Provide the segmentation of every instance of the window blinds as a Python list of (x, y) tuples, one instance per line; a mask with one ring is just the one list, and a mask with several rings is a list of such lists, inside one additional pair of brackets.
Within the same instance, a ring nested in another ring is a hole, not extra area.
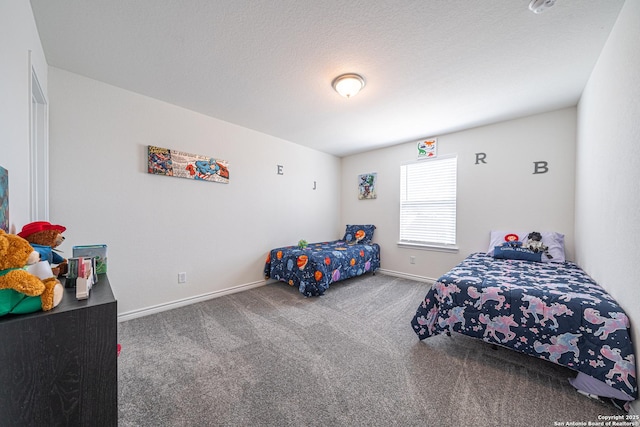
[(445, 245), (456, 245), (456, 200), (457, 156), (452, 156), (421, 161), (401, 166), (400, 226), (400, 243)]

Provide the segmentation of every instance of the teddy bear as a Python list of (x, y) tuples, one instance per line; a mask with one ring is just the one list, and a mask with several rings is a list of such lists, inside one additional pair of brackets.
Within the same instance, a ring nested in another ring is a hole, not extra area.
[(28, 241), (16, 235), (7, 233), (0, 229), (0, 317), (9, 314), (20, 314), (29, 313), (41, 310), (46, 311), (50, 310), (59, 304), (64, 292), (62, 285), (52, 273), (46, 262), (40, 264), (47, 266), (44, 270), (50, 272), (42, 275), (50, 277), (40, 278), (27, 270), (35, 271), (35, 267), (39, 262), (40, 254), (32, 248)]
[(59, 225), (52, 224), (46, 221), (36, 221), (25, 225), (17, 235), (28, 241), (36, 251), (40, 252), (42, 260), (47, 260), (52, 266), (55, 275), (59, 277), (67, 272), (67, 260), (56, 252), (55, 250), (65, 239), (62, 233), (66, 232), (66, 227)]

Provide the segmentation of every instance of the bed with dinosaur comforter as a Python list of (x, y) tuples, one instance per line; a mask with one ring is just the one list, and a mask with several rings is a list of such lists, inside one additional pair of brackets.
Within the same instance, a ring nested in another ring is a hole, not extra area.
[(582, 392), (629, 401), (638, 397), (635, 362), (628, 317), (614, 299), (573, 262), (537, 262), (514, 259), (497, 259), (487, 253), (473, 253), (435, 282), (420, 305), (411, 323), (414, 331), (421, 340), (442, 333), (456, 332), (502, 346), (570, 368), (579, 373), (572, 384)]

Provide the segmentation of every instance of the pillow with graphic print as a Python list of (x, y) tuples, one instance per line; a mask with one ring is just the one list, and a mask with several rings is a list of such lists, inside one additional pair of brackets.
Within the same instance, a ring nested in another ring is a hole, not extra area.
[[(565, 262), (565, 254), (564, 235), (556, 232), (541, 232), (543, 244), (548, 247), (547, 252), (549, 256), (543, 253), (541, 262), (556, 262), (560, 263)], [(494, 255), (495, 247), (500, 246), (507, 242), (519, 241), (525, 246), (529, 232), (523, 231), (491, 231), (489, 247), (487, 253), (490, 257)]]
[(371, 244), (375, 228), (375, 225), (347, 225), (346, 228), (345, 234), (343, 238), (344, 241), (351, 244)]
[(495, 247), (493, 257), (497, 259), (525, 260), (527, 261), (542, 262), (543, 253), (537, 251), (537, 253), (530, 249), (519, 246), (512, 246), (507, 244), (505, 245)]

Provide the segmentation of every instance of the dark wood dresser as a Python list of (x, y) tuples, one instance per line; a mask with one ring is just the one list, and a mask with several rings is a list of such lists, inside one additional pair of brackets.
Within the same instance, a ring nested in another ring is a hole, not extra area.
[(117, 402), (117, 305), (106, 274), (102, 274), (92, 288), (89, 299), (81, 301), (75, 299), (75, 289), (65, 289), (65, 294), (60, 304), (50, 311), (0, 317), (0, 426), (117, 426), (118, 409)]

